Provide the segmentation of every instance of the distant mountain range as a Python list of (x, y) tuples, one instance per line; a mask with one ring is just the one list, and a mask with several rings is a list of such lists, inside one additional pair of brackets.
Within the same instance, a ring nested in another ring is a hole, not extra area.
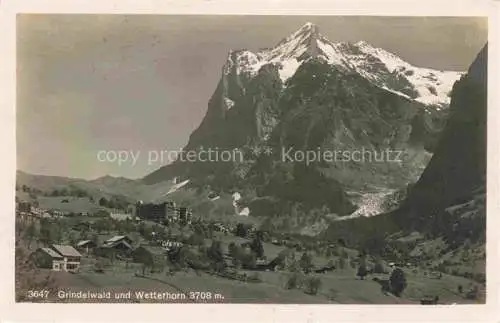
[(160, 182), (154, 185), (145, 185), (139, 181), (122, 177), (104, 176), (93, 180), (89, 180), (56, 176), (36, 175), (31, 174), (21, 171), (17, 171), (16, 176), (16, 185), (21, 188), (25, 185), (31, 188), (34, 188), (46, 193), (50, 193), (55, 190), (68, 189), (79, 189), (84, 191), (97, 200), (101, 197), (108, 198), (112, 196), (118, 196), (123, 197), (131, 201), (143, 200), (147, 201), (151, 201), (161, 197), (170, 190), (173, 185), (172, 181), (168, 181)]

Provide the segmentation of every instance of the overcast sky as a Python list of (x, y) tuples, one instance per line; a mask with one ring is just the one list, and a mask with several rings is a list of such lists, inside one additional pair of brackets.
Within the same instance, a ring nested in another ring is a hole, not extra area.
[[(99, 15), (20, 15), (18, 19), (18, 69), (17, 148), (18, 168), (31, 173), (86, 178), (94, 178), (108, 174), (133, 178), (141, 177), (161, 166), (157, 163), (148, 165), (148, 150), (178, 150), (186, 144), (190, 134), (200, 123), (207, 109), (207, 103), (219, 80), (222, 66), (230, 49), (246, 48), (252, 50), (272, 46), (307, 22), (318, 24), (321, 33), (332, 41), (365, 41), (394, 53), (413, 65), (448, 70), (466, 70), (487, 39), (487, 20), (477, 18), (429, 18), (254, 16), (147, 16)], [(97, 161), (97, 152), (102, 150), (117, 150), (141, 151), (135, 165)]]

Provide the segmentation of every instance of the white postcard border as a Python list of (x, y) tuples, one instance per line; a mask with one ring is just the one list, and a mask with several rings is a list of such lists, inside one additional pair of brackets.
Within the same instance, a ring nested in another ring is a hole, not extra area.
[[(0, 0), (0, 29), (2, 33), (0, 44), (0, 86), (1, 90), (0, 101), (0, 130), (3, 150), (0, 171), (0, 191), (2, 224), (0, 228), (1, 253), (0, 272), (2, 278), (0, 320), (4, 322), (41, 321), (93, 322), (126, 321), (141, 322), (145, 321), (202, 322), (313, 322), (333, 321), (338, 322), (390, 322), (413, 321), (436, 322), (449, 321), (500, 322), (499, 297), (499, 240), (497, 231), (500, 226), (499, 187), (500, 145), (500, 118), (498, 89), (500, 48), (498, 40), (500, 27), (498, 20), (499, 8), (498, 2), (478, 0), (472, 1), (456, 0), (452, 1), (362, 0), (343, 1), (295, 0), (163, 0), (105, 0), (89, 1), (67, 0)], [(412, 305), (246, 305), (226, 304), (222, 305), (126, 304), (99, 305), (81, 304), (14, 304), (14, 216), (14, 195), (16, 160), (15, 145), (16, 60), (15, 53), (16, 13), (90, 13), (135, 14), (222, 14), (311, 15), (371, 15), (394, 16), (489, 16), (488, 136), (487, 229), (487, 305), (425, 306)]]

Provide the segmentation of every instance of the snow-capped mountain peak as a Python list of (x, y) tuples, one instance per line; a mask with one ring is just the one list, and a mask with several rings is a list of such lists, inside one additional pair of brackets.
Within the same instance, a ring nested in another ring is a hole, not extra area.
[(319, 27), (316, 25), (312, 23), (309, 22), (305, 24), (299, 29), (279, 42), (277, 46), (275, 47), (278, 47), (283, 44), (298, 39), (307, 39), (317, 37), (319, 34)]
[(311, 23), (306, 23), (305, 25), (295, 32), (278, 43), (273, 49), (266, 53), (260, 53), (264, 58), (268, 60), (293, 58), (300, 60), (304, 59), (305, 53), (315, 57), (316, 54), (318, 38), (320, 37), (319, 32), (319, 28), (315, 25)]
[(276, 64), (280, 67), (279, 74), (283, 82), (292, 77), (301, 64), (311, 58), (319, 58), (341, 69), (354, 71), (376, 85), (389, 91), (424, 104), (444, 107), (448, 106), (450, 101), (449, 94), (453, 85), (464, 73), (452, 71), (440, 71), (427, 68), (416, 67), (406, 62), (398, 56), (383, 49), (372, 46), (365, 41), (359, 41), (355, 43), (337, 42), (332, 42), (321, 34), (317, 25), (308, 22), (296, 31), (283, 39), (273, 48), (259, 51), (255, 53), (248, 50), (230, 51), (223, 73), (227, 75), (233, 72), (251, 77), (255, 76), (263, 65)]

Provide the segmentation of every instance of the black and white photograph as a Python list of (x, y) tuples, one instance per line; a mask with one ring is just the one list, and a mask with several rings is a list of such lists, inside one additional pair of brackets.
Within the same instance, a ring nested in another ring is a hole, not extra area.
[(23, 13), (16, 16), (16, 130), (15, 221), (15, 303), (129, 303), (194, 304), (467, 305), (487, 303), (486, 255), (488, 16), (277, 15), (227, 15)]

